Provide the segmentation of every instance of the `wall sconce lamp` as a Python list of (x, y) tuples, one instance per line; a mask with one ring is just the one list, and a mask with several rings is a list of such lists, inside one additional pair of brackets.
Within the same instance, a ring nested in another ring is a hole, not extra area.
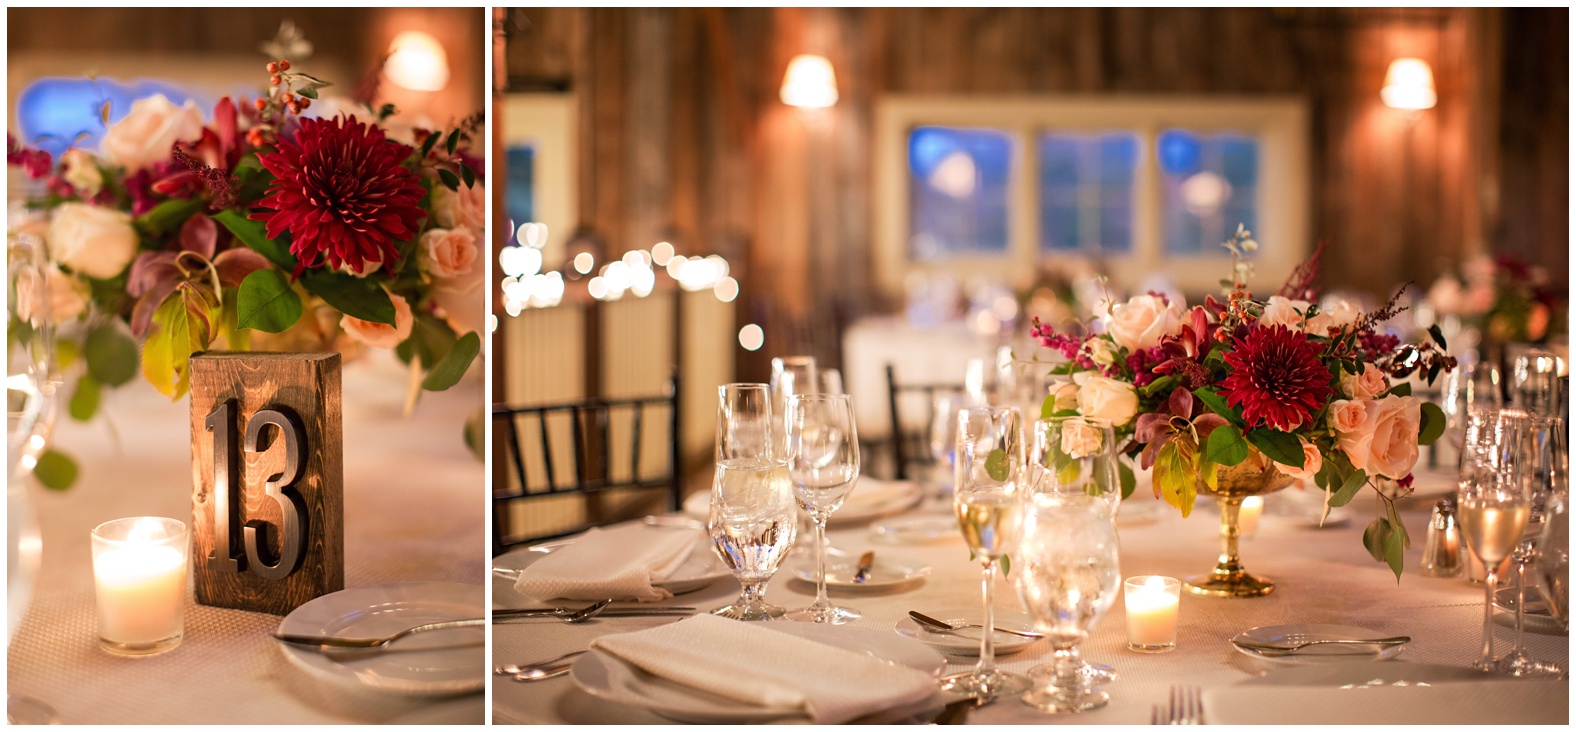
[(403, 88), (415, 91), (432, 92), (442, 90), (447, 84), (450, 74), (443, 46), (430, 34), (419, 31), (406, 31), (396, 35), (389, 47), (389, 55), (385, 65), (385, 72), (391, 82)]
[(788, 67), (780, 93), (781, 102), (788, 105), (803, 108), (825, 108), (833, 106), (839, 99), (834, 70), (829, 60), (822, 56), (802, 54), (792, 59)]
[(1436, 104), (1437, 100), (1432, 71), (1427, 62), (1416, 58), (1400, 58), (1393, 61), (1388, 69), (1381, 95), (1384, 104), (1392, 108), (1412, 112), (1414, 115), (1422, 110), (1433, 108)]

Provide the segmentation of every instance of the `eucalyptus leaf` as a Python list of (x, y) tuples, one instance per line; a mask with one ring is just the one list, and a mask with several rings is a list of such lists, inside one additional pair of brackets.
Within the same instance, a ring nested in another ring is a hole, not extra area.
[(426, 376), (422, 383), (422, 388), (429, 391), (441, 391), (450, 388), (460, 380), (480, 350), (480, 339), (477, 333), (473, 331), (460, 337), (449, 351)]
[(1368, 477), (1365, 470), (1359, 469), (1350, 474), (1332, 494), (1329, 499), (1329, 505), (1333, 507), (1341, 507), (1348, 504), (1366, 484)]
[(986, 473), (993, 481), (1007, 481), (1009, 469), (1007, 453), (1001, 449), (996, 449), (987, 455), (985, 466)]
[(53, 449), (46, 449), (39, 456), (33, 472), (39, 483), (49, 489), (59, 491), (66, 490), (76, 481), (79, 471), (76, 462), (66, 454)]
[(123, 385), (135, 377), (138, 369), (138, 348), (135, 340), (119, 320), (110, 320), (92, 329), (88, 334), (83, 345), (83, 351), (87, 364), (87, 370), (98, 382), (112, 386)]
[(1393, 529), (1385, 538), (1383, 559), (1390, 567), (1394, 573), (1399, 585), (1404, 567), (1404, 552), (1407, 539), (1403, 526), (1399, 531)]
[(1376, 517), (1365, 530), (1363, 536), (1363, 544), (1373, 559), (1377, 561), (1386, 561), (1386, 546), (1392, 530), (1390, 525), (1385, 517)]
[(272, 269), (262, 269), (252, 273), (243, 280), (238, 293), (236, 311), (238, 327), (277, 333), (281, 332), (295, 325), (302, 315), (302, 302), (282, 273)]
[(101, 399), (101, 384), (90, 374), (84, 374), (79, 380), (69, 404), (69, 415), (79, 421), (90, 421), (98, 409)]

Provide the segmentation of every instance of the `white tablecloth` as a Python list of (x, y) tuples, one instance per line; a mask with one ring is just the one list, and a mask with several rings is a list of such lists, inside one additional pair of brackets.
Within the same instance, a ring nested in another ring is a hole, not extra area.
[[(1085, 659), (1115, 667), (1119, 679), (1105, 687), (1113, 699), (1106, 708), (1079, 715), (1046, 715), (1010, 698), (971, 713), (969, 723), (1148, 724), (1152, 705), (1164, 701), (1173, 684), (1192, 684), (1206, 689), (1231, 685), (1280, 668), (1236, 652), (1227, 639), (1252, 627), (1298, 623), (1346, 624), (1372, 629), (1377, 636), (1408, 635), (1414, 638), (1396, 660), (1465, 667), (1477, 658), (1481, 639), (1483, 591), (1465, 580), (1423, 577), (1418, 570), (1430, 500), (1415, 500), (1403, 516), (1413, 540), (1400, 583), (1385, 565), (1374, 563), (1360, 544), (1361, 532), (1371, 518), (1372, 500), (1367, 495), (1353, 502), (1351, 521), (1342, 527), (1315, 529), (1272, 516), (1262, 519), (1255, 537), (1242, 543), (1241, 556), (1249, 571), (1277, 580), (1277, 590), (1268, 597), (1230, 600), (1183, 595), (1177, 651), (1143, 655), (1126, 649), (1125, 613), (1120, 596), (1083, 647)], [(890, 631), (907, 611), (976, 606), (979, 602), (979, 571), (960, 539), (932, 545), (892, 545), (872, 542), (868, 528), (858, 527), (829, 532), (835, 547), (855, 553), (874, 548), (879, 554), (916, 560), (934, 568), (922, 586), (879, 593), (833, 592), (833, 600), (864, 612), (854, 626)], [(1151, 523), (1124, 520), (1119, 526), (1122, 576), (1156, 574), (1180, 578), (1210, 570), (1218, 555), (1218, 514), (1203, 502), (1192, 517), (1184, 520), (1168, 507)], [(646, 724), (668, 722), (652, 713), (595, 699), (577, 688), (568, 676), (525, 684), (495, 677), (493, 692), (494, 723)], [(596, 637), (672, 622), (669, 618), (600, 618), (575, 627), (551, 620), (494, 624), (494, 663), (539, 661), (585, 647)], [(767, 600), (791, 609), (809, 604), (815, 588), (782, 572), (770, 582)], [(736, 581), (724, 579), (707, 588), (664, 602), (710, 610), (734, 598), (739, 589)], [(1538, 658), (1568, 662), (1568, 637), (1528, 633), (1528, 648)], [(1050, 659), (1048, 642), (999, 659), (1001, 667), (1021, 673)], [(998, 608), (1021, 610), (1008, 583), (998, 585)], [(950, 655), (946, 674), (968, 670), (976, 659)], [(1508, 650), (1514, 632), (1496, 623), (1496, 651)], [(1439, 486), (1449, 478), (1435, 475), (1420, 478), (1420, 486)]]
[[(82, 468), (77, 484), (64, 493), (32, 492), (43, 535), (43, 566), (29, 611), (8, 649), (8, 692), (37, 699), (55, 708), (64, 724), (136, 724), (377, 723), (423, 712), (449, 700), (415, 698), (325, 684), (289, 663), (270, 636), (281, 620), (279, 616), (196, 605), (188, 591), (183, 644), (170, 652), (143, 658), (115, 657), (98, 648), (89, 539), (91, 528), (106, 520), (139, 515), (169, 516), (190, 523), (190, 442), (187, 400), (172, 403), (139, 380), (106, 394), (101, 415), (89, 424), (60, 417), (54, 444), (76, 458)], [(465, 447), (460, 435), (464, 419), (484, 403), (476, 372), (448, 392), (424, 393), (411, 418), (401, 416), (407, 375), (380, 352), (346, 365), (343, 372), (345, 587), (412, 581), (482, 583), (487, 552), (483, 466)], [(480, 693), (472, 695), (480, 720), (483, 704)]]

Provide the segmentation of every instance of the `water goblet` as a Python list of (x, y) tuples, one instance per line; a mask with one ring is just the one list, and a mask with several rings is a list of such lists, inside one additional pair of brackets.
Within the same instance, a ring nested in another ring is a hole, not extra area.
[(1560, 375), (1564, 361), (1555, 353), (1540, 349), (1532, 349), (1518, 356), (1513, 364), (1510, 390), (1514, 406), (1541, 417), (1551, 417), (1560, 415), (1561, 393), (1562, 389)]
[(712, 611), (716, 615), (741, 620), (768, 620), (783, 616), (784, 609), (764, 602), (765, 587), (791, 549), (797, 530), (797, 514), (786, 456), (777, 449), (769, 388), (764, 384), (730, 384), (720, 387), (715, 480), (711, 497), (708, 530), (718, 555), (742, 585), (741, 595), (731, 604)]
[(1073, 493), (1036, 493), (1025, 497), (1021, 544), (1016, 556), (1014, 583), (1025, 609), (1033, 617), (1036, 629), (1045, 634), (1054, 648), (1053, 673), (1041, 679), (1041, 686), (1023, 696), (1025, 703), (1050, 713), (1077, 713), (1104, 707), (1109, 701), (1108, 693), (1092, 685), (1099, 682), (1080, 672), (1079, 646), (1113, 604), (1121, 581), (1116, 535), (1109, 503), (1097, 496)]
[(1475, 412), (1498, 409), (1504, 406), (1501, 388), (1502, 381), (1499, 371), (1492, 363), (1479, 362), (1459, 366), (1448, 373), (1443, 385), (1443, 401), (1441, 407), (1446, 416), (1446, 433), (1452, 445), (1459, 451), (1463, 449), (1463, 441), (1468, 415)]
[(841, 506), (853, 489), (860, 471), (859, 447), (851, 398), (846, 395), (815, 394), (792, 396), (789, 405), (789, 473), (799, 507), (810, 515), (815, 531), (817, 595), (812, 605), (787, 613), (788, 620), (835, 624), (843, 624), (862, 616), (857, 610), (833, 605), (827, 595), (825, 571), (826, 547), (824, 542), (827, 520)]
[(981, 562), (984, 619), (978, 665), (972, 671), (943, 678), (941, 689), (985, 701), (1025, 691), (1031, 683), (1026, 676), (996, 669), (994, 659), (994, 587), (998, 560), (1014, 551), (1019, 530), (1023, 466), (1022, 431), (1018, 409), (1007, 407), (972, 407), (959, 412), (954, 510), (964, 537), (974, 557)]
[(1468, 549), (1486, 567), (1483, 654), (1472, 666), (1485, 671), (1497, 671), (1493, 650), (1492, 614), (1500, 564), (1513, 552), (1524, 531), (1531, 512), (1530, 471), (1526, 463), (1533, 420), (1527, 413), (1516, 410), (1499, 410), (1468, 415), (1462, 471), (1457, 494), (1459, 524)]

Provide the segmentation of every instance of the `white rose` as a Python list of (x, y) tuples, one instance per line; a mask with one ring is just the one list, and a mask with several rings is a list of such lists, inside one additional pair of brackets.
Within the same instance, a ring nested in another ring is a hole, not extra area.
[(486, 227), (485, 207), (486, 203), (485, 187), (479, 183), (471, 187), (461, 186), (457, 192), (449, 190), (446, 186), (435, 185), (432, 194), (432, 202), (434, 218), (441, 227), (452, 228), (464, 226), (476, 231), (483, 231)]
[(202, 134), (203, 124), (202, 115), (193, 101), (188, 100), (184, 106), (177, 107), (161, 94), (134, 101), (129, 113), (107, 130), (101, 143), (101, 151), (108, 161), (125, 167), (129, 173), (147, 168), (171, 158), (171, 148), (178, 142), (199, 140)]
[(1107, 420), (1113, 427), (1120, 427), (1132, 420), (1138, 409), (1138, 397), (1131, 385), (1114, 379), (1095, 375), (1090, 372), (1083, 372), (1074, 376), (1079, 388), (1077, 400), (1079, 411), (1084, 417)]
[(436, 278), (447, 279), (469, 274), (474, 270), (481, 257), (476, 236), (468, 227), (462, 225), (451, 229), (434, 228), (422, 235), (419, 250), (419, 257), (426, 270)]
[(1060, 451), (1070, 458), (1078, 459), (1099, 453), (1102, 448), (1103, 437), (1101, 429), (1083, 419), (1073, 418), (1063, 421), (1060, 443)]
[(124, 271), (136, 254), (139, 241), (128, 213), (80, 203), (65, 203), (55, 208), (46, 236), (51, 257), (79, 274), (100, 279), (108, 279)]
[(85, 199), (91, 199), (102, 190), (103, 178), (96, 161), (90, 153), (79, 148), (72, 148), (64, 153), (61, 158), (63, 166), (63, 178)]
[(393, 348), (410, 336), (413, 326), (413, 317), (411, 308), (402, 296), (390, 294), (390, 298), (396, 311), (395, 323), (392, 325), (367, 321), (348, 315), (343, 315), (339, 326), (354, 339), (372, 347), (383, 348)]
[(485, 320), (485, 304), (482, 296), (481, 285), (484, 280), (479, 271), (469, 277), (464, 277), (440, 282), (431, 289), (431, 299), (442, 309), (446, 322), (460, 335), (474, 331), (481, 331)]
[(50, 265), (40, 274), (39, 270), (32, 268), (24, 269), (16, 273), (17, 318), (37, 326), (44, 309), (48, 309), (49, 320), (57, 325), (80, 316), (87, 308), (88, 289), (85, 284)]
[(1109, 366), (1114, 362), (1116, 354), (1115, 348), (1110, 341), (1100, 338), (1095, 338), (1088, 341), (1087, 348), (1091, 360), (1095, 363), (1102, 366)]
[(1070, 381), (1060, 381), (1049, 386), (1049, 394), (1054, 398), (1053, 409), (1058, 411), (1078, 408), (1077, 401), (1079, 390), (1078, 386)]
[(1117, 344), (1131, 351), (1155, 347), (1163, 336), (1174, 334), (1179, 331), (1182, 323), (1182, 306), (1178, 303), (1168, 303), (1162, 298), (1152, 295), (1140, 295), (1112, 308), (1107, 320), (1107, 329)]

